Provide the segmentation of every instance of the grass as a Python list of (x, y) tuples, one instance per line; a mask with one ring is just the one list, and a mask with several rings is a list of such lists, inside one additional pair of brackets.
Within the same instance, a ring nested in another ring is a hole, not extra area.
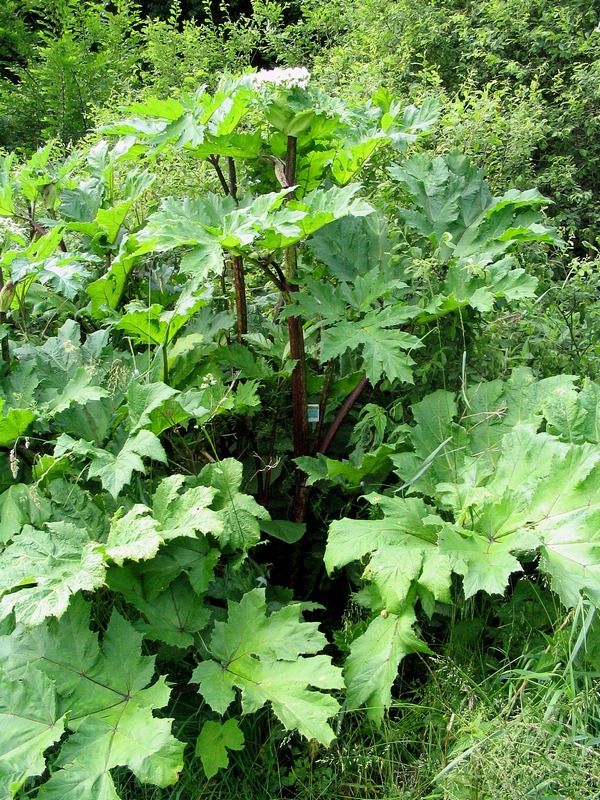
[[(592, 606), (582, 602), (579, 607), (558, 618), (544, 639), (528, 639), (532, 650), (516, 657), (491, 658), (479, 634), (479, 648), (450, 635), (445, 653), (411, 664), (412, 693), (409, 700), (397, 700), (380, 730), (359, 713), (345, 714), (338, 721), (339, 737), (328, 749), (285, 732), (266, 711), (242, 721), (247, 743), (245, 750), (231, 754), (230, 767), (207, 781), (190, 743), (186, 768), (177, 785), (163, 790), (140, 785), (124, 774), (119, 788), (125, 800), (286, 800), (544, 800), (600, 800), (600, 715), (598, 623)], [(179, 733), (193, 742), (200, 726), (196, 717), (187, 716), (184, 699), (174, 711), (179, 720)], [(421, 669), (420, 683), (413, 677)]]

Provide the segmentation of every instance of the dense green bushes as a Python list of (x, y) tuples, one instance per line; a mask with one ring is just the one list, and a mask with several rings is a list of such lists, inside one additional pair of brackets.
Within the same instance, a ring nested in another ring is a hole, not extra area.
[[(96, 791), (152, 798), (252, 796), (485, 799), (595, 797), (600, 720), (594, 676), (598, 671), (598, 439), (600, 351), (595, 225), (598, 35), (588, 3), (423, 3), (253, 2), (252, 14), (237, 16), (238, 6), (192, 21), (156, 3), (149, 19), (134, 4), (67, 4), (12, 6), (3, 34), (11, 57), (1, 64), (5, 143), (28, 153), (42, 136), (63, 140), (23, 159), (2, 158), (0, 173), (1, 357), (5, 374), (0, 383), (0, 626), (1, 737), (23, 724), (23, 748), (1, 761), (10, 796), (63, 796), (70, 779), (81, 797)], [(314, 65), (319, 82), (305, 90), (306, 73), (220, 80), (219, 71), (263, 63)], [(564, 247), (543, 213), (536, 182), (556, 201), (549, 211), (567, 239)], [(181, 766), (185, 741), (185, 771), (176, 789), (142, 788), (122, 766), (158, 787), (173, 783)], [(80, 680), (72, 686), (68, 664), (50, 655), (78, 651)], [(293, 729), (322, 742), (340, 740), (326, 750), (289, 732)], [(419, 102), (407, 109), (380, 82)], [(301, 615), (318, 613), (330, 641)], [(154, 732), (150, 747), (135, 740), (141, 729)], [(160, 718), (173, 682), (167, 722)]]

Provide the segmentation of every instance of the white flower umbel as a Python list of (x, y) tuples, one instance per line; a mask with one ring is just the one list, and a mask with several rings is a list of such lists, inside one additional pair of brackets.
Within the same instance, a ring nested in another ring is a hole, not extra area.
[(4, 217), (0, 216), (0, 239), (4, 236), (11, 236), (19, 238), (25, 237), (26, 233), (25, 228), (20, 225), (15, 221), (8, 217)]
[(266, 85), (279, 86), (283, 88), (296, 88), (306, 89), (311, 76), (309, 70), (304, 67), (297, 68), (281, 69), (277, 68), (270, 70), (262, 70), (250, 76), (252, 84), (258, 88)]

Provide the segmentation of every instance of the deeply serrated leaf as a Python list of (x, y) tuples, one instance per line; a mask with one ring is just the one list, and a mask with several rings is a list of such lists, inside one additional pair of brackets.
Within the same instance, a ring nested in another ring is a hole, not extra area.
[(24, 664), (34, 667), (54, 681), (59, 698), (59, 713), (69, 712), (68, 728), (72, 733), (62, 745), (51, 777), (39, 794), (47, 798), (79, 798), (83, 800), (95, 800), (99, 797), (117, 797), (110, 771), (115, 766), (129, 766), (141, 781), (166, 786), (175, 781), (182, 764), (183, 745), (170, 734), (171, 720), (154, 718), (153, 711), (167, 704), (170, 692), (162, 678), (148, 687), (154, 673), (154, 658), (140, 655), (141, 637), (118, 613), (114, 612), (100, 646), (96, 635), (89, 630), (89, 606), (78, 598), (59, 621), (29, 631), (25, 630), (0, 639), (0, 648), (8, 668), (18, 675), (25, 675)]
[(326, 642), (314, 623), (300, 621), (301, 604), (292, 604), (267, 617), (264, 590), (256, 589), (245, 594), (240, 603), (229, 602), (229, 617), (227, 622), (217, 623), (208, 649), (214, 659), (200, 664), (193, 673), (193, 680), (200, 684), (200, 691), (213, 709), (223, 714), (234, 698), (234, 686), (242, 690), (242, 706), (245, 713), (254, 712), (269, 702), (275, 713), (288, 729), (297, 728), (301, 734), (328, 744), (335, 735), (327, 721), (340, 707), (333, 697), (308, 688), (323, 689), (339, 688), (341, 684), (341, 671), (332, 666), (330, 658), (323, 656), (298, 657), (304, 654), (313, 654)]
[(243, 479), (243, 465), (234, 459), (225, 459), (214, 464), (208, 464), (202, 470), (199, 477), (201, 482), (219, 491), (213, 506), (222, 525), (222, 530), (219, 535), (219, 540), (222, 546), (228, 545), (233, 548), (246, 551), (260, 540), (260, 520), (269, 520), (270, 516), (267, 510), (256, 502), (253, 497), (240, 491), (240, 487)]
[(115, 456), (112, 452), (95, 450), (89, 469), (89, 477), (99, 477), (103, 486), (113, 497), (117, 497), (125, 485), (129, 483), (134, 471), (145, 473), (145, 468), (142, 458), (146, 457), (166, 463), (167, 459), (166, 454), (157, 436), (150, 431), (143, 429), (127, 440), (120, 451)]

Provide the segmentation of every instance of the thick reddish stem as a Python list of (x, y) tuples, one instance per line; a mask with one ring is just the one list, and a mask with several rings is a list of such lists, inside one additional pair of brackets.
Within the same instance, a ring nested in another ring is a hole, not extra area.
[(326, 453), (331, 443), (341, 424), (360, 395), (368, 382), (366, 375), (363, 376), (356, 387), (346, 399), (338, 412), (325, 437), (318, 451), (323, 454)]

